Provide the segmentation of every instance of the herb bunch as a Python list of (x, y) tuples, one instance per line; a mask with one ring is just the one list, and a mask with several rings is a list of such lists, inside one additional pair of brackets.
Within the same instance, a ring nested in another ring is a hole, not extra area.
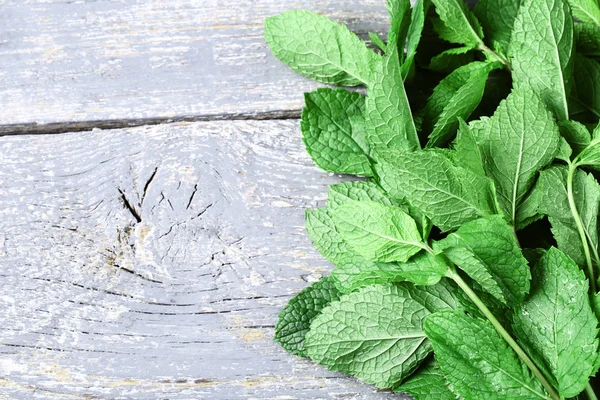
[(309, 11), (291, 11), (266, 19), (265, 38), (274, 55), (305, 76), (333, 86), (366, 86), (366, 92), (327, 87), (307, 94), (300, 125), (306, 149), (316, 164), (326, 171), (364, 177), (330, 186), (327, 207), (307, 211), (306, 226), (314, 245), (335, 267), (330, 275), (301, 292), (282, 310), (274, 338), (288, 351), (381, 387), (411, 394), (416, 400), (465, 399), (596, 399), (592, 378), (600, 368), (599, 335), (600, 295), (597, 291), (600, 270), (599, 227), (600, 186), (597, 178), (600, 165), (600, 8), (596, 0), (482, 0), (471, 10), (460, 0), (416, 0), (412, 9), (408, 0), (387, 0), (391, 26), (385, 42), (378, 34), (369, 33), (371, 47), (342, 25)]

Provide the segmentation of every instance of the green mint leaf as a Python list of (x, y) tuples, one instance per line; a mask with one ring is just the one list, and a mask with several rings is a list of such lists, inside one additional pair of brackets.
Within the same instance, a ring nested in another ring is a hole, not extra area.
[(437, 361), (447, 380), (459, 394), (468, 399), (506, 399), (517, 400), (548, 399), (541, 385), (530, 373), (527, 367), (519, 360), (514, 352), (488, 321), (468, 316), (462, 310), (438, 312), (430, 315), (425, 319), (424, 328), (427, 336), (432, 342)]
[(443, 231), (448, 231), (457, 228), (464, 223), (482, 216), (496, 214), (496, 202), (491, 181), (469, 170), (455, 166), (446, 156), (434, 151), (426, 151), (414, 152), (382, 150), (377, 152), (377, 157), (378, 162), (375, 166), (381, 185), (393, 198), (401, 200), (405, 199), (412, 205), (420, 210), (437, 226)]
[(559, 145), (559, 149), (555, 157), (556, 159), (561, 160), (567, 163), (570, 162), (573, 151), (569, 144), (564, 137), (560, 137)]
[(496, 215), (469, 222), (461, 226), (458, 230), (436, 244), (434, 248), (438, 251), (442, 251), (450, 260), (464, 271), (485, 290), (504, 304), (513, 305), (521, 304), (529, 290), (529, 284), (531, 277), (527, 261), (522, 254), (512, 228), (502, 216)]
[(483, 45), (483, 30), (476, 16), (470, 11), (465, 3), (461, 0), (432, 0), (435, 5), (437, 13), (443, 23), (435, 25), (435, 29), (442, 39), (450, 42), (464, 45), (472, 48), (476, 48)]
[(359, 201), (373, 201), (388, 206), (398, 205), (395, 201), (391, 200), (383, 190), (376, 184), (370, 181), (349, 181), (333, 185), (330, 185), (328, 189), (328, 206), (332, 209), (337, 207), (342, 204), (352, 200)]
[(427, 286), (437, 284), (445, 276), (448, 266), (445, 260), (441, 257), (432, 255), (426, 252), (421, 252), (406, 262), (399, 264), (397, 267), (399, 271), (398, 276), (402, 281), (406, 281), (416, 284), (414, 285)]
[(560, 0), (523, 0), (513, 28), (508, 54), (512, 59), (512, 74), (515, 87), (519, 88), (528, 86), (546, 103), (555, 114), (559, 120), (569, 120), (568, 100), (572, 81), (574, 48), (573, 43), (573, 21), (566, 1)]
[(383, 62), (378, 64), (375, 70), (373, 83), (369, 88), (366, 103), (366, 127), (368, 140), (371, 146), (376, 145), (391, 148), (400, 148), (410, 150), (415, 150), (420, 148), (419, 140), (401, 74), (397, 51), (393, 51), (384, 58)]
[(323, 88), (305, 95), (306, 106), (303, 111), (300, 125), (307, 150), (315, 163), (324, 170), (336, 173), (368, 176), (372, 174), (368, 155), (369, 147), (366, 141), (365, 124), (363, 112), (365, 99), (361, 94), (341, 89), (333, 89)]
[(523, 219), (519, 215), (519, 207), (533, 183), (538, 171), (552, 162), (558, 150), (560, 134), (553, 117), (539, 98), (530, 92), (521, 89), (513, 91), (499, 106), (494, 115), (485, 122), (484, 129), (473, 130), (476, 139), (483, 152), (487, 174), (494, 180), (501, 208), (511, 223), (515, 224)]
[(600, 26), (600, 8), (595, 0), (569, 0), (569, 2), (573, 16), (585, 23), (595, 24), (596, 26)]
[(600, 131), (597, 127), (594, 132), (594, 136), (588, 145), (581, 152), (578, 156), (575, 161), (578, 165), (585, 166), (598, 170), (600, 169)]
[(402, 75), (405, 80), (407, 76), (409, 76), (415, 65), (415, 59), (417, 48), (420, 42), (425, 23), (425, 19), (430, 5), (430, 0), (417, 0), (415, 3), (411, 13), (411, 19), (407, 34), (406, 59), (401, 68)]
[(433, 293), (424, 291), (432, 287), (415, 288), (410, 285), (376, 285), (363, 288), (356, 292), (343, 296), (324, 310), (313, 322), (305, 340), (308, 355), (314, 360), (332, 370), (351, 374), (381, 388), (390, 388), (396, 386), (418, 368), (419, 364), (431, 353), (431, 346), (422, 329), (422, 322), (425, 316), (438, 309), (449, 309), (446, 299), (433, 300)]
[(429, 218), (419, 209), (409, 204), (408, 207), (408, 212), (410, 216), (414, 219), (417, 225), (419, 231), (424, 241), (427, 241), (431, 232), (433, 225)]
[(306, 210), (305, 219), (306, 217), (306, 227), (308, 235), (311, 239), (316, 249), (328, 260), (335, 265), (342, 261), (346, 254), (354, 254), (336, 230), (330, 211), (324, 207), (319, 209), (312, 209)]
[(344, 293), (349, 293), (367, 285), (376, 284), (383, 284), (393, 282), (408, 281), (420, 285), (433, 285), (440, 281), (447, 267), (438, 257), (432, 257), (427, 253), (417, 254), (404, 264), (375, 262), (370, 261), (354, 252), (342, 238), (337, 231), (329, 210), (325, 209), (315, 209), (306, 211), (306, 223), (308, 234), (318, 251), (337, 267), (331, 272), (331, 277), (338, 290)]
[[(456, 159), (458, 164), (468, 169), (481, 176), (485, 176), (484, 159), (483, 154), (480, 147), (477, 143), (470, 126), (465, 123), (463, 119), (459, 119), (459, 131), (456, 139), (454, 143), (454, 147), (456, 152)], [(477, 123), (481, 123), (483, 121), (477, 121)], [(476, 123), (472, 123), (474, 127)]]
[(519, 208), (519, 218), (514, 230), (519, 231), (531, 224), (543, 218), (543, 215), (539, 212), (540, 204), (543, 200), (542, 193), (540, 189), (540, 182), (538, 180)]
[(462, 293), (454, 283), (449, 280), (445, 279), (434, 285), (426, 286), (417, 286), (406, 282), (397, 284), (405, 298), (410, 298), (422, 305), (431, 313), (448, 309), (454, 309), (460, 307), (464, 307), (462, 303), (464, 300)]
[(593, 120), (597, 121), (600, 116), (600, 65), (597, 61), (587, 58), (583, 55), (577, 54), (575, 58), (574, 79), (573, 89), (571, 95), (572, 102), (576, 106), (591, 114)]
[(386, 53), (397, 52), (401, 61), (404, 54), (404, 46), (411, 17), (410, 0), (387, 0), (386, 2), (388, 12), (390, 16), (390, 28), (388, 34), (388, 41)]
[(595, 314), (598, 320), (599, 319), (600, 321), (600, 293), (597, 293), (592, 296), (592, 302), (591, 304)]
[(371, 65), (379, 58), (377, 54), (367, 48), (365, 44), (354, 34), (349, 31), (345, 26), (312, 12), (302, 10), (288, 11), (276, 16), (267, 18), (265, 22), (265, 39), (273, 54), (279, 59), (287, 64), (295, 71), (320, 82), (345, 86), (354, 86), (362, 84), (369, 84), (372, 78)]
[(434, 285), (438, 283), (445, 274), (447, 267), (446, 263), (439, 257), (434, 257), (427, 253), (423, 252), (417, 254), (408, 261), (404, 263), (377, 263), (369, 261), (358, 255), (351, 253), (341, 258), (336, 267), (332, 272), (331, 276), (339, 290), (344, 293), (349, 293), (357, 289), (368, 285), (377, 284), (383, 284), (393, 282), (410, 282), (416, 285), (425, 286)]
[(578, 122), (574, 121), (561, 121), (557, 124), (559, 125), (559, 130), (562, 136), (568, 143), (573, 151), (573, 155), (577, 155), (590, 144), (591, 138), (590, 133), (584, 125)]
[(473, 62), (457, 69), (440, 82), (428, 100), (424, 111), (425, 115), (423, 128), (427, 132), (431, 130), (427, 147), (433, 147), (441, 145), (449, 141), (456, 132), (459, 126), (458, 118), (467, 119), (479, 104), (483, 96), (488, 75), (492, 70), (501, 67), (500, 63)]
[[(539, 180), (539, 194), (543, 200), (539, 203), (538, 211), (542, 214), (547, 216), (552, 226), (552, 232), (559, 248), (579, 265), (586, 265), (585, 256), (581, 241), (575, 222), (570, 212), (566, 184), (567, 180), (568, 168), (563, 166), (555, 166), (541, 172)], [(591, 245), (594, 249), (598, 249), (598, 217), (600, 198), (600, 188), (592, 175), (589, 175), (579, 169), (575, 174), (573, 184), (573, 190), (576, 194), (575, 202)]]
[[(349, 293), (361, 287), (371, 284), (380, 284), (405, 280), (402, 270), (397, 264), (389, 263), (378, 263), (367, 260), (353, 251), (337, 232), (329, 210), (325, 209), (315, 209), (306, 211), (306, 225), (308, 234), (317, 250), (336, 267), (331, 274), (331, 278), (340, 292)], [(433, 281), (437, 276), (419, 275), (419, 283), (426, 284)]]
[(545, 370), (550, 372), (559, 393), (566, 398), (574, 397), (584, 390), (590, 377), (595, 371), (598, 346), (598, 322), (592, 310), (588, 295), (589, 286), (585, 275), (571, 259), (555, 248), (551, 248), (542, 258), (533, 270), (532, 291), (525, 304), (514, 312), (514, 330), (521, 341), (526, 343), (531, 355), (535, 355), (538, 365), (543, 365)]
[(349, 201), (332, 210), (332, 215), (337, 229), (341, 236), (355, 252), (372, 261), (385, 262), (405, 262), (425, 247), (415, 221), (399, 207), (387, 206), (371, 201)]
[(429, 236), (432, 227), (431, 223), (427, 217), (414, 207), (392, 200), (378, 185), (373, 182), (367, 181), (351, 181), (329, 186), (328, 197), (328, 204), (330, 209), (334, 209), (341, 204), (350, 200), (367, 201), (374, 201), (387, 206), (395, 206), (399, 207), (413, 218), (423, 239), (426, 240)]
[(515, 20), (522, 0), (481, 0), (476, 5), (473, 11), (477, 17), (481, 24), (485, 35), (490, 43), (495, 43), (495, 50), (505, 53), (507, 52)]
[(452, 392), (446, 381), (443, 373), (433, 358), (432, 359), (422, 366), (401, 385), (394, 390), (397, 392), (409, 393), (415, 400), (457, 400), (457, 395)]
[(368, 35), (371, 42), (374, 45), (381, 50), (385, 52), (387, 46), (377, 33), (373, 32), (369, 32)]
[(457, 48), (452, 48), (444, 51), (431, 59), (429, 69), (440, 72), (450, 73), (458, 68), (468, 64), (472, 62), (474, 58), (472, 53), (469, 53), (472, 49), (468, 47), (459, 47)]
[(578, 53), (588, 57), (596, 57), (600, 56), (600, 26), (588, 23), (576, 23), (574, 27), (576, 42), (576, 48)]
[(286, 306), (281, 312), (275, 328), (275, 333), (274, 340), (279, 343), (287, 351), (293, 354), (305, 357), (304, 339), (307, 332), (309, 331), (312, 320), (327, 306), (332, 302), (338, 300), (341, 295), (329, 278), (323, 278), (322, 280), (315, 283), (303, 290), (290, 300)]

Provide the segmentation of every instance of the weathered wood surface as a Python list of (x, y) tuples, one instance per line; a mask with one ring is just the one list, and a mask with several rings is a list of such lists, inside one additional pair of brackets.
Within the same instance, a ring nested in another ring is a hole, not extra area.
[(383, 392), (285, 353), (272, 339), (277, 313), (291, 296), (328, 272), (331, 266), (316, 253), (303, 229), (304, 209), (323, 203), (327, 185), (341, 180), (314, 167), (301, 144), (296, 121), (214, 121), (53, 135), (3, 137), (0, 145), (0, 398), (31, 399), (393, 399), (401, 395)]
[[(180, 0), (160, 1), (138, 0), (119, 1), (111, 0), (81, 1), (53, 0), (5, 0), (0, 3), (0, 105), (0, 133), (65, 131), (95, 127), (121, 127), (175, 119), (191, 120), (255, 116), (273, 118), (299, 115), (303, 99), (302, 93), (323, 86), (303, 78), (286, 67), (271, 55), (263, 39), (263, 21), (267, 17), (289, 9), (310, 9), (346, 23), (351, 29), (364, 36), (367, 31), (386, 31), (387, 17), (383, 0), (346, 1), (342, 0), (315, 1), (311, 0)], [(35, 124), (50, 124), (46, 128)]]

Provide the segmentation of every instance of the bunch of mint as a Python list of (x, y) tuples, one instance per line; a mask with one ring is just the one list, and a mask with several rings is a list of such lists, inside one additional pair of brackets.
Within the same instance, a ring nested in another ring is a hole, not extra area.
[(387, 0), (391, 26), (386, 40), (371, 33), (372, 48), (342, 25), (308, 11), (290, 11), (266, 20), (265, 37), (273, 53), (297, 72), (320, 82), (340, 86), (366, 86), (366, 95), (341, 88), (324, 88), (307, 94), (300, 127), (305, 145), (315, 164), (327, 171), (364, 177), (330, 186), (327, 207), (307, 211), (306, 226), (315, 247), (336, 267), (330, 275), (298, 294), (281, 313), (274, 338), (288, 351), (381, 387), (411, 394), (415, 399), (596, 399), (592, 379), (600, 367), (599, 334), (600, 296), (597, 291), (600, 268), (598, 221), (600, 198), (600, 126), (600, 7), (595, 0), (482, 0), (471, 10), (460, 0), (417, 0), (412, 9), (408, 0)]

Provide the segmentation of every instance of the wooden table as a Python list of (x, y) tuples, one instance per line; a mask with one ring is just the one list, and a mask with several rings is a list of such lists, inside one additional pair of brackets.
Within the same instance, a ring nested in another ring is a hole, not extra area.
[(297, 124), (304, 92), (320, 86), (295, 74), (271, 56), (262, 38), (264, 17), (289, 9), (311, 9), (345, 22), (364, 38), (368, 31), (386, 31), (385, 0), (344, 1), (274, 0), (4, 0), (0, 2), (0, 300), (0, 399), (396, 399), (402, 396), (384, 392), (285, 353), (272, 339), (277, 314), (290, 297), (332, 269), (313, 248), (303, 229), (304, 210), (324, 203), (327, 185), (341, 180), (316, 168), (303, 149)]

